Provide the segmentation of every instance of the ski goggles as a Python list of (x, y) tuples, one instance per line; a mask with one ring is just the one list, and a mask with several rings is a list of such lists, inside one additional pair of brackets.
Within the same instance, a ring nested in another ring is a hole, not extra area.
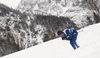
[(57, 35), (60, 37), (62, 35)]

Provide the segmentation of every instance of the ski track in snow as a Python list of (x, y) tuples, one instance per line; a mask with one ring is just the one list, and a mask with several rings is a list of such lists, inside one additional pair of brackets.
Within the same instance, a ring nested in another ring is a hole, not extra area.
[(83, 28), (77, 31), (80, 33), (78, 35), (77, 42), (80, 46), (81, 47), (75, 50), (73, 50), (69, 42), (70, 41), (62, 40), (60, 39), (62, 38), (59, 38), (43, 43), (32, 47), (18, 52), (2, 57), (3, 58), (100, 58), (100, 23), (96, 24)]

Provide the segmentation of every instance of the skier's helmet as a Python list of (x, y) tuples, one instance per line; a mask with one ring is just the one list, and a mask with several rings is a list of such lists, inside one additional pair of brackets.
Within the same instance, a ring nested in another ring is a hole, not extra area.
[(59, 35), (64, 32), (61, 31), (58, 31), (57, 34)]

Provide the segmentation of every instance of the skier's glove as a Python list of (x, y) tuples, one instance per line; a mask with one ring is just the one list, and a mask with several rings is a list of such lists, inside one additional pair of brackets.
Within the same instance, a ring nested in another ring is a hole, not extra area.
[(62, 40), (66, 40), (70, 37), (68, 36), (64, 36), (66, 37), (62, 37)]
[(67, 40), (69, 37), (71, 36), (67, 36)]
[(62, 37), (62, 40), (66, 40), (68, 38), (66, 37)]

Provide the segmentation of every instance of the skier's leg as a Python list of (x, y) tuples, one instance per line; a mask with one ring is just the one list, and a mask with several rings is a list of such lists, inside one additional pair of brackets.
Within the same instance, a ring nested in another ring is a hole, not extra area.
[(76, 48), (73, 42), (71, 40), (70, 43), (74, 50), (76, 49)]
[(79, 48), (79, 44), (78, 46), (77, 42), (74, 42), (74, 45), (78, 48)]
[(72, 40), (75, 46), (78, 48), (79, 46), (76, 42), (77, 37), (78, 33), (76, 32), (77, 33), (73, 35), (73, 40)]

